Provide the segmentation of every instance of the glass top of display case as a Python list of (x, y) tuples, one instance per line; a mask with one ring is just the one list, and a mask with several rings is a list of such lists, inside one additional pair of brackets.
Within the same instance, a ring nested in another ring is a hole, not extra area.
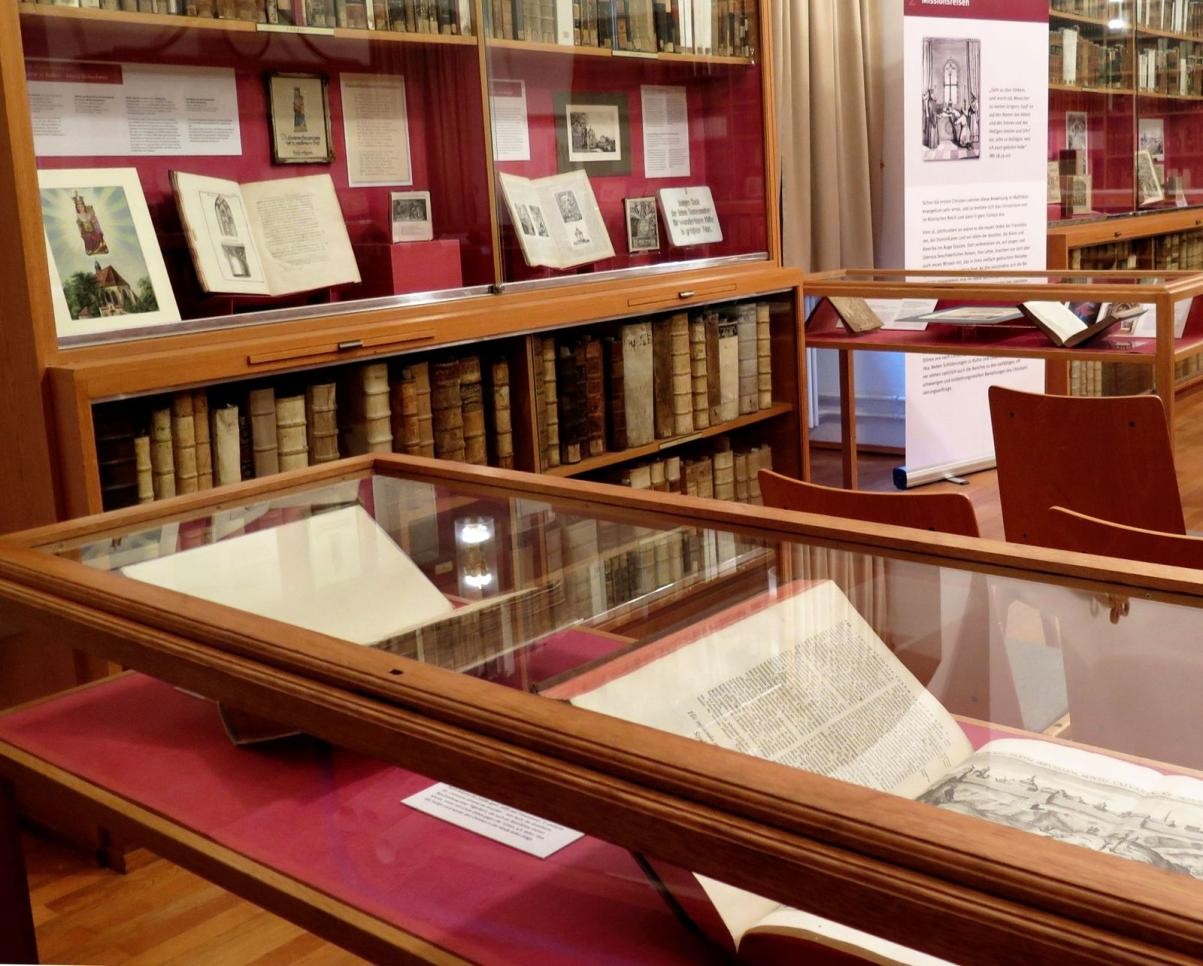
[[(1010, 895), (1038, 907), (1054, 892), (1107, 878), (1136, 906), (1176, 896), (1175, 914), (1195, 922), (1203, 866), (1203, 762), (1197, 741), (1203, 582), (1196, 573), (1022, 547), (1021, 554), (1001, 544), (580, 483), (383, 457), (275, 484), (250, 484), (211, 506), (194, 497), (165, 510), (133, 509), (8, 540), (0, 562), (10, 580), (26, 565), (57, 582), (58, 592), (209, 644), (331, 682), (344, 671), (360, 690), (398, 682), (410, 711), (445, 714), (450, 701), (496, 737), (512, 726), (568, 762), (588, 760), (611, 778), (676, 788), (744, 817), (780, 809), (777, 820), (797, 832), (802, 808), (840, 813), (839, 829), (817, 832), (929, 872), (934, 855), (952, 881), (983, 860), (1007, 883), (1018, 868), (1046, 884)], [(721, 887), (706, 890), (724, 918), (777, 906)], [(579, 817), (549, 801), (545, 815), (570, 822)], [(722, 868), (702, 857), (699, 870), (721, 878)], [(599, 834), (625, 843), (616, 825)]]

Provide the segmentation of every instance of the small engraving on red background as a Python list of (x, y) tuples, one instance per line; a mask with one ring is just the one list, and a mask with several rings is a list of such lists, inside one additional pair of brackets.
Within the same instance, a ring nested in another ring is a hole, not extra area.
[(29, 60), (26, 64), (27, 81), (34, 82), (82, 83), (120, 85), (123, 81), (121, 64), (82, 63), (54, 60)]

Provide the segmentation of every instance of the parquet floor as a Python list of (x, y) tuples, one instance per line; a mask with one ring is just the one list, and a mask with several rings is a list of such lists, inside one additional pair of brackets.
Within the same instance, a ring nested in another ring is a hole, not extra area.
[[(97, 868), (90, 857), (39, 836), (28, 835), (26, 854), (42, 962), (117, 964), (187, 964), (191, 963), (284, 964), (319, 966), (361, 962), (339, 949), (147, 852), (135, 852), (126, 875)], [(1179, 480), (1189, 528), (1203, 530), (1203, 391), (1180, 400), (1177, 422)], [(954, 489), (972, 498), (985, 536), (1002, 539), (1002, 528), (995, 473), (976, 473), (965, 488), (945, 482), (926, 489)], [(861, 463), (863, 488), (891, 489), (890, 475), (898, 458), (868, 455)], [(833, 451), (815, 451), (812, 474), (817, 482), (839, 484), (839, 455)]]

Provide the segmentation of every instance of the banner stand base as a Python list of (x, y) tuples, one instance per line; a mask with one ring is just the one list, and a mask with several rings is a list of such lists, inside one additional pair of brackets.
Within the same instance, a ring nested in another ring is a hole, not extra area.
[(895, 468), (893, 472), (893, 483), (897, 489), (903, 490), (931, 483), (944, 481), (965, 482), (956, 478), (972, 473), (995, 468), (996, 458), (992, 455), (971, 460), (963, 460), (930, 466), (913, 468), (903, 465)]

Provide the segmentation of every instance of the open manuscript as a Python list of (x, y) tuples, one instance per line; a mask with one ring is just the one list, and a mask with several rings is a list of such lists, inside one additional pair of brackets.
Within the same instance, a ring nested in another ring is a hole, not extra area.
[(525, 260), (528, 265), (561, 269), (613, 257), (614, 251), (606, 226), (587, 175), (582, 169), (537, 179), (529, 179), (506, 173), (498, 174), (502, 191)]
[[(999, 739), (975, 751), (958, 724), (893, 655), (833, 582), (796, 585), (744, 604), (619, 659), (557, 691), (578, 706), (1024, 830), (1203, 877), (1203, 783), (1038, 739)], [(821, 943), (879, 962), (934, 963), (931, 957), (704, 877), (696, 876), (743, 957), (753, 959), (766, 944), (795, 939)]]

